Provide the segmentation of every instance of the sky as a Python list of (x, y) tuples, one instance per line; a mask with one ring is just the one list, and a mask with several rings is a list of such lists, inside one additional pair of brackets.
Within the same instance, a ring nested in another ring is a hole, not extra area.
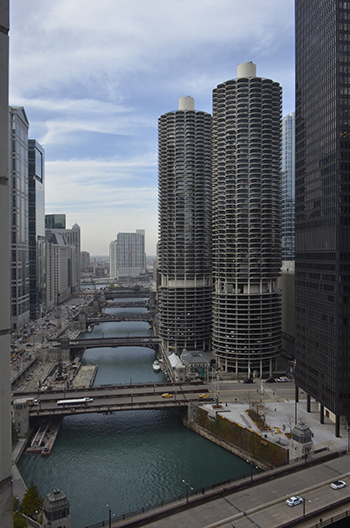
[(66, 213), (67, 229), (76, 223), (81, 227), (82, 249), (93, 256), (109, 254), (109, 242), (116, 239), (118, 232), (134, 232), (138, 229), (146, 229), (146, 252), (148, 256), (156, 254), (158, 219), (158, 147), (157, 130), (159, 115), (178, 109), (178, 98), (189, 95), (195, 98), (195, 109), (212, 113), (212, 91), (218, 84), (237, 77), (237, 65), (252, 60), (257, 66), (257, 76), (269, 78), (280, 83), (283, 89), (283, 116), (294, 111), (294, 0), (78, 0), (10, 0), (10, 106), (24, 106), (30, 124), (29, 139), (35, 139), (44, 147), (46, 179), (45, 190), (46, 214)]

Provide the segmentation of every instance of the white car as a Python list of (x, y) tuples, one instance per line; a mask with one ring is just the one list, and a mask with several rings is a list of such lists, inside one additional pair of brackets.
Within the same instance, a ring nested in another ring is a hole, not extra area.
[(337, 480), (339, 481), (336, 481), (331, 484), (331, 488), (335, 490), (337, 490), (343, 488), (347, 486), (347, 484), (343, 481)]
[(299, 504), (303, 503), (303, 498), (299, 496), (292, 496), (286, 500), (286, 504), (291, 507)]

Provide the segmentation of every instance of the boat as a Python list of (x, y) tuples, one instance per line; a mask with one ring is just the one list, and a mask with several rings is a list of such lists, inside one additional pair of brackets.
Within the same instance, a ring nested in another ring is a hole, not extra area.
[(155, 360), (153, 363), (153, 370), (155, 371), (159, 371), (161, 368), (160, 364), (158, 360)]

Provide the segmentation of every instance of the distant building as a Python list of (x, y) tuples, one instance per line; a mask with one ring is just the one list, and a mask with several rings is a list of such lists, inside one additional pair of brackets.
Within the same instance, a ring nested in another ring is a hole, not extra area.
[(10, 168), (11, 190), (11, 212), (10, 216), (11, 222), (11, 318), (13, 330), (18, 330), (27, 324), (30, 320), (29, 303), (29, 251), (28, 214), (28, 134), (29, 122), (23, 107), (9, 107), (10, 129)]
[(46, 230), (46, 305), (48, 310), (52, 309), (55, 305), (58, 305), (68, 299), (76, 289), (76, 285), (72, 283), (72, 269), (76, 267), (75, 252), (75, 248), (67, 244), (65, 237), (58, 232)]
[(71, 268), (70, 272), (71, 276), (71, 281), (72, 293), (80, 291), (81, 277), (81, 238), (80, 227), (78, 224), (74, 224), (71, 229), (55, 227), (51, 228), (46, 227), (51, 224), (56, 226), (61, 225), (65, 225), (66, 223), (64, 214), (60, 215), (54, 214), (56, 215), (45, 215), (45, 221), (46, 229), (52, 230), (62, 235), (66, 241), (67, 245), (74, 246), (74, 257), (71, 262)]
[(45, 217), (45, 229), (66, 229), (66, 215), (64, 214), (46, 214)]
[(139, 276), (145, 272), (145, 249), (144, 240), (145, 238), (144, 231), (139, 231), (135, 233), (118, 233), (116, 241), (110, 242), (110, 279), (125, 279)]
[(294, 213), (295, 203), (295, 113), (291, 113), (283, 118), (282, 125), (282, 261), (294, 261), (295, 245), (295, 217)]
[(211, 184), (212, 178), (211, 155), (211, 115), (205, 112), (195, 110), (193, 97), (188, 96), (179, 99), (179, 109), (160, 116), (158, 127), (158, 168), (159, 224), (158, 262), (159, 280), (158, 292), (159, 306), (159, 334), (162, 339), (164, 349), (169, 353), (173, 352), (180, 355), (184, 349), (197, 350), (209, 350), (211, 343), (211, 306), (212, 284), (211, 255)]
[(89, 270), (90, 266), (90, 253), (86, 251), (82, 251), (81, 254), (81, 267), (82, 271), (86, 272)]
[(29, 191), (29, 274), (30, 296), (30, 317), (34, 320), (40, 317), (46, 311), (45, 303), (46, 295), (45, 291), (46, 285), (45, 262), (45, 194), (44, 190), (45, 176), (45, 166), (44, 149), (37, 141), (32, 139), (28, 141), (28, 169)]
[(213, 92), (213, 177), (212, 197), (213, 203), (213, 278), (214, 282), (212, 350), (216, 357), (219, 368), (225, 371), (231, 370), (238, 377), (271, 376), (276, 367), (276, 358), (281, 352), (281, 295), (277, 288), (277, 281), (281, 267), (281, 130), (282, 88), (276, 81), (256, 76), (256, 65), (250, 62), (238, 66), (237, 78), (218, 85)]

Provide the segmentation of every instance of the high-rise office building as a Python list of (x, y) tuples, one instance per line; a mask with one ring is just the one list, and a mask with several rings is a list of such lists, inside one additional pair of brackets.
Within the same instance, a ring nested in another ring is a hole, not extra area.
[(80, 227), (78, 224), (74, 224), (71, 229), (67, 229), (64, 227), (58, 227), (61, 226), (66, 225), (66, 218), (65, 214), (53, 214), (49, 215), (45, 215), (45, 224), (46, 230), (56, 232), (63, 236), (66, 244), (74, 248), (70, 262), (70, 276), (69, 281), (72, 293), (80, 291), (81, 277), (81, 236)]
[(159, 227), (158, 270), (160, 274), (160, 283), (158, 291), (159, 303), (159, 333), (166, 351), (181, 354), (184, 348), (188, 350), (195, 349), (209, 350), (211, 339), (211, 302), (212, 284), (211, 261), (211, 114), (194, 110), (194, 98), (184, 97), (179, 100), (179, 110), (166, 113), (159, 118), (158, 136), (159, 140), (159, 179), (158, 183), (159, 199)]
[(276, 286), (281, 266), (281, 106), (282, 90), (277, 82), (256, 76), (256, 66), (252, 62), (238, 65), (238, 77), (219, 85), (213, 92), (213, 278), (214, 282), (213, 305), (213, 338), (212, 348), (220, 368), (233, 371), (238, 376), (271, 375), (274, 368), (274, 361), (281, 351), (281, 296)]
[(295, 113), (291, 113), (283, 118), (282, 125), (282, 261), (286, 262), (290, 262), (294, 261), (295, 243), (295, 220), (294, 216), (295, 200)]
[(66, 215), (64, 214), (46, 214), (45, 217), (45, 229), (51, 230), (62, 229), (66, 229)]
[(11, 315), (13, 331), (19, 329), (26, 325), (30, 321), (29, 304), (29, 241), (28, 218), (28, 134), (29, 122), (23, 107), (9, 107), (10, 127), (10, 159), (11, 193), (10, 205), (11, 209)]
[(28, 168), (29, 202), (29, 276), (30, 298), (30, 317), (35, 320), (40, 317), (45, 311), (45, 286), (46, 282), (45, 273), (45, 204), (44, 181), (44, 172), (45, 168), (44, 149), (36, 140), (28, 140)]
[(68, 299), (76, 289), (76, 285), (73, 283), (74, 269), (76, 269), (75, 247), (68, 244), (64, 235), (56, 231), (46, 230), (46, 304), (47, 310), (51, 310), (55, 305), (59, 305)]
[(90, 263), (90, 253), (86, 251), (82, 251), (81, 254), (81, 267), (82, 271), (86, 272), (89, 271)]
[(110, 278), (123, 279), (127, 279), (136, 277), (145, 272), (145, 259), (144, 230), (137, 230), (136, 233), (118, 233), (116, 241), (110, 242)]
[(350, 38), (350, 2), (337, 0), (295, 0), (296, 42), (296, 107), (295, 226), (295, 309), (296, 353), (296, 385), (306, 391), (308, 410), (311, 396), (320, 405), (320, 419), (323, 423), (325, 413), (335, 420), (336, 437), (340, 435), (341, 422), (350, 420), (350, 189), (350, 68), (349, 64)]
[(8, 68), (9, 42), (9, 0), (0, 0), (0, 136), (0, 174), (1, 178), (0, 193), (0, 224), (1, 228), (0, 245), (0, 372), (0, 518), (2, 528), (13, 528), (13, 501), (12, 478), (11, 419), (10, 358), (10, 282), (11, 278), (10, 269), (10, 196), (9, 151)]

